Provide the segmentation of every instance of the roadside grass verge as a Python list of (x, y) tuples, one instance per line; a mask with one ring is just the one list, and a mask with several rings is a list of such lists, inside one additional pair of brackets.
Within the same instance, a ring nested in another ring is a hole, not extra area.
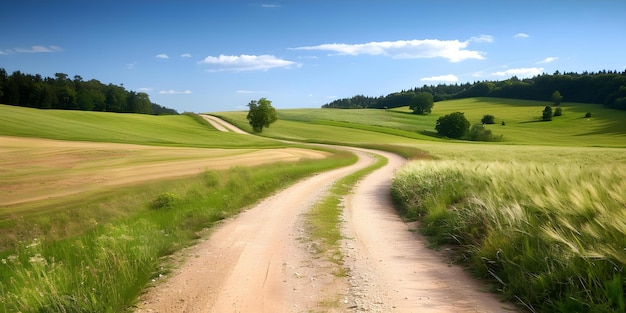
[[(334, 157), (321, 160), (312, 160), (253, 168), (236, 167), (223, 171), (207, 171), (192, 178), (175, 180), (160, 184), (160, 188), (147, 188), (137, 187), (126, 191), (129, 198), (112, 195), (99, 205), (104, 206), (116, 206), (115, 212), (127, 212), (123, 214), (114, 214), (105, 219), (98, 221), (87, 213), (77, 217), (84, 218), (82, 232), (55, 240), (48, 240), (47, 232), (55, 231), (54, 220), (50, 229), (31, 234), (15, 248), (0, 252), (0, 312), (120, 312), (130, 308), (141, 290), (147, 283), (169, 273), (166, 256), (192, 243), (198, 236), (198, 232), (227, 217), (232, 216), (278, 189), (313, 173), (354, 163), (357, 157), (346, 152), (337, 152)], [(68, 216), (72, 216), (73, 212), (67, 211)]]
[(392, 185), (392, 195), (402, 216), (410, 220), (419, 220), (419, 230), (429, 237), (433, 245), (454, 245), (456, 259), (465, 263), (480, 277), (491, 279), (498, 290), (532, 312), (624, 312), (626, 308), (626, 249), (626, 180), (626, 167), (622, 164), (607, 164), (585, 165), (567, 163), (436, 161), (422, 161), (412, 163), (397, 173)]

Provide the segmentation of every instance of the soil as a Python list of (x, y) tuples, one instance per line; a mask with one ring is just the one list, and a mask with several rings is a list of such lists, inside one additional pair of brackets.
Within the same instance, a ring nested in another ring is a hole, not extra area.
[[(499, 301), (496, 295), (486, 292), (484, 285), (473, 279), (459, 267), (448, 264), (444, 255), (426, 247), (427, 243), (399, 218), (392, 205), (389, 193), (390, 184), (394, 171), (405, 163), (404, 159), (389, 153), (362, 149), (346, 148), (355, 152), (360, 160), (354, 165), (312, 176), (268, 198), (234, 218), (224, 221), (195, 245), (174, 256), (174, 262), (181, 262), (168, 276), (157, 279), (137, 303), (135, 313), (164, 312), (507, 312), (516, 311), (513, 306)], [(344, 201), (343, 243), (341, 249), (344, 256), (345, 275), (339, 275), (327, 259), (316, 254), (314, 244), (309, 240), (304, 216), (314, 203), (319, 200), (336, 180), (374, 162), (373, 153), (383, 155), (390, 161), (387, 165), (364, 178)]]

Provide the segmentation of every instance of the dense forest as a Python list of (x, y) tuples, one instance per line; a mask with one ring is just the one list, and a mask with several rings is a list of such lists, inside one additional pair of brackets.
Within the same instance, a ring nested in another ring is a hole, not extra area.
[(432, 93), (434, 101), (472, 97), (496, 97), (546, 101), (550, 101), (554, 92), (559, 91), (564, 102), (598, 103), (614, 109), (626, 110), (626, 71), (622, 72), (601, 71), (594, 73), (560, 73), (558, 71), (551, 75), (545, 74), (522, 80), (515, 77), (502, 81), (487, 81), (450, 85), (424, 86), (402, 91), (379, 97), (370, 97), (359, 95), (333, 101), (322, 106), (324, 108), (392, 108), (404, 106), (408, 106), (411, 98), (416, 93), (425, 92)]
[(15, 71), (9, 76), (4, 68), (0, 68), (0, 103), (18, 106), (46, 109), (59, 109), (129, 113), (135, 113), (161, 115), (166, 114), (179, 114), (176, 110), (164, 107), (150, 101), (148, 94), (140, 92), (126, 90), (122, 85), (104, 84), (97, 80), (93, 79), (86, 81), (79, 75), (74, 76), (73, 80), (63, 73), (56, 73), (54, 78), (38, 75), (24, 74), (19, 71)]

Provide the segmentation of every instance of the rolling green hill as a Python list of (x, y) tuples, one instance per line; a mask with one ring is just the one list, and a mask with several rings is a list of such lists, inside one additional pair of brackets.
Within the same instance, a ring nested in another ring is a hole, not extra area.
[(156, 116), (140, 114), (131, 114), (61, 110), (43, 110), (4, 105), (0, 105), (0, 135), (8, 136), (31, 137), (64, 140), (125, 143), (160, 146), (215, 147), (223, 148), (270, 147), (283, 146), (279, 143), (260, 137), (218, 132), (213, 128), (195, 122), (191, 117), (184, 115), (174, 115)]
[[(279, 121), (263, 132), (264, 136), (301, 140), (323, 141), (354, 144), (369, 142), (407, 144), (415, 139), (424, 140), (453, 142), (433, 137), (436, 121), (441, 116), (457, 111), (464, 112), (468, 120), (473, 124), (479, 124), (483, 115), (494, 115), (496, 124), (485, 126), (497, 136), (503, 135), (499, 144), (594, 147), (626, 147), (626, 111), (608, 109), (601, 105), (575, 103), (564, 103), (560, 105), (563, 115), (554, 118), (549, 122), (541, 122), (541, 112), (549, 102), (492, 98), (469, 98), (465, 99), (436, 102), (431, 115), (413, 115), (407, 107), (389, 110), (367, 109), (303, 109), (279, 110)], [(250, 130), (245, 118), (246, 112), (221, 112), (217, 115), (228, 119), (242, 128)], [(584, 118), (586, 112), (592, 112), (592, 118)]]

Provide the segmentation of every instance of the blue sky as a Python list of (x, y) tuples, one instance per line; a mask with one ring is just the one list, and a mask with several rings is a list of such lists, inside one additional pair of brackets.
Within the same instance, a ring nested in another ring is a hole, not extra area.
[(626, 1), (557, 1), (491, 1), (340, 1), (174, 1), (156, 0), (146, 1), (62, 0), (54, 1), (4, 0), (0, 5), (0, 67), (11, 73), (15, 71), (52, 77), (58, 72), (99, 80), (103, 83), (123, 84), (126, 89), (149, 93), (151, 101), (180, 111), (209, 112), (245, 109), (250, 100), (267, 97), (277, 109), (318, 107), (335, 99), (357, 95), (378, 96), (427, 84), (502, 80), (512, 76), (531, 77), (540, 73), (626, 70)]

